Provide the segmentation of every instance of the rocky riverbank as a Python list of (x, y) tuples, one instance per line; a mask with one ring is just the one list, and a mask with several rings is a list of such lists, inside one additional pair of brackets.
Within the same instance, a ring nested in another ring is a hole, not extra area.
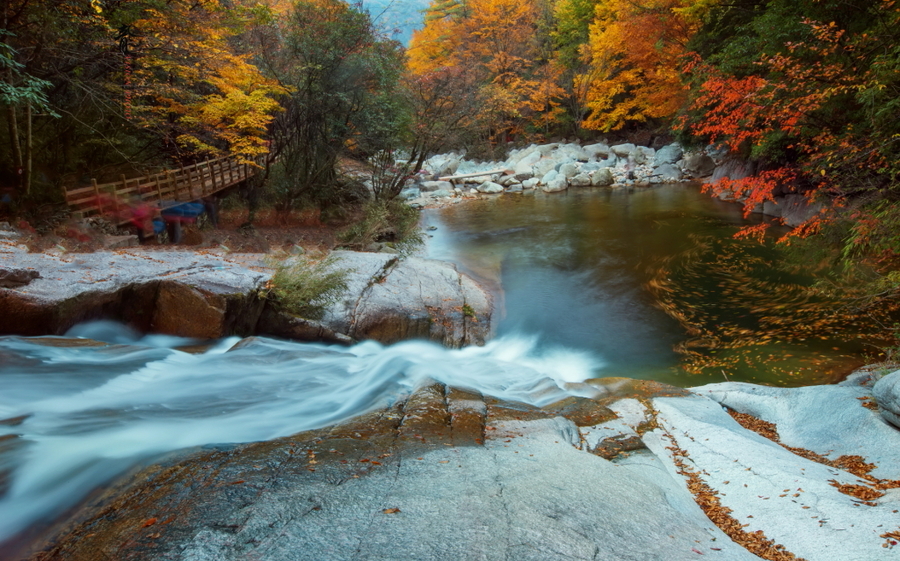
[(260, 254), (237, 254), (209, 251), (201, 252), (126, 250), (85, 253), (29, 253), (25, 247), (0, 240), (0, 334), (35, 335), (62, 334), (78, 323), (98, 319), (118, 320), (141, 332), (153, 332), (202, 339), (236, 335), (271, 335), (303, 341), (348, 342), (367, 339), (388, 343), (411, 338), (431, 339), (452, 347), (483, 343), (490, 336), (492, 306), (490, 296), (468, 277), (458, 272), (452, 264), (423, 259), (371, 253), (333, 252), (336, 267), (347, 270), (348, 292), (317, 321), (286, 315), (267, 296), (267, 284), (273, 273), (273, 265)]
[(606, 378), (569, 386), (575, 396), (542, 408), (498, 400), (461, 389), (426, 383), (403, 399), (345, 423), (268, 442), (202, 450), (149, 467), (103, 497), (97, 497), (32, 559), (168, 559), (191, 560), (407, 559), (642, 560), (745, 559), (867, 561), (890, 558), (900, 536), (900, 433), (875, 411), (872, 386), (878, 373), (863, 371), (839, 385), (789, 389), (725, 382), (684, 391), (651, 382)]
[[(727, 158), (725, 153), (711, 147), (704, 150), (685, 151), (679, 144), (675, 143), (656, 148), (628, 143), (610, 145), (604, 142), (585, 145), (559, 142), (511, 150), (506, 160), (481, 162), (467, 159), (462, 154), (452, 153), (434, 156), (425, 163), (423, 175), (400, 195), (416, 206), (432, 206), (484, 195), (519, 194), (537, 191), (552, 193), (588, 187), (624, 188), (649, 186), (662, 183), (697, 182), (715, 183), (726, 177), (735, 180), (753, 175), (756, 170), (752, 163)], [(792, 227), (801, 224), (819, 212), (821, 205), (810, 204), (804, 195), (783, 189), (773, 194), (773, 200), (757, 206), (753, 212), (781, 218), (785, 224)], [(719, 195), (721, 199), (740, 201), (733, 193), (726, 191)]]

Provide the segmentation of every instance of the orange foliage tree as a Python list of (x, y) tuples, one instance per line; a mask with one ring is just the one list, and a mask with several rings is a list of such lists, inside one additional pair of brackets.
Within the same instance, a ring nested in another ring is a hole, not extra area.
[(575, 78), (577, 89), (580, 85), (586, 92), (586, 105), (590, 112), (584, 123), (586, 128), (608, 131), (620, 128), (629, 122), (640, 122), (672, 116), (680, 109), (686, 97), (679, 70), (688, 42), (700, 24), (696, 3), (686, 0), (640, 0), (636, 2), (619, 2), (615, 0), (601, 0), (596, 4), (595, 19), (591, 25), (589, 43), (583, 48), (590, 64), (588, 70)]
[(408, 66), (413, 75), (421, 76), (443, 69), (462, 68), (479, 84), (477, 94), (481, 108), (473, 124), (477, 123), (483, 133), (492, 140), (500, 140), (506, 135), (523, 131), (527, 127), (542, 127), (558, 114), (562, 90), (559, 86), (559, 72), (539, 55), (539, 41), (536, 20), (539, 14), (534, 0), (470, 0), (462, 4), (433, 2), (426, 14), (424, 29), (414, 33), (410, 46)]
[[(872, 242), (873, 233), (881, 230), (864, 226), (876, 212), (885, 220), (883, 204), (876, 204), (877, 212), (866, 206), (870, 202), (898, 196), (900, 125), (886, 115), (900, 107), (900, 80), (895, 72), (900, 56), (896, 41), (900, 35), (900, 10), (892, 0), (874, 3), (867, 29), (860, 30), (854, 21), (821, 21), (805, 18), (800, 22), (803, 32), (774, 53), (760, 53), (749, 74), (738, 75), (696, 58), (686, 68), (697, 84), (688, 112), (683, 119), (691, 133), (705, 141), (721, 144), (734, 154), (763, 161), (768, 169), (756, 176), (733, 181), (726, 179), (711, 187), (715, 190), (728, 189), (745, 202), (747, 213), (759, 203), (772, 199), (778, 188), (803, 192), (812, 201), (829, 200), (839, 212), (821, 213), (792, 233), (802, 235), (818, 231), (827, 220), (848, 219), (856, 223), (845, 239), (851, 242), (846, 251)], [(900, 254), (900, 247), (894, 235), (882, 232), (874, 245)]]

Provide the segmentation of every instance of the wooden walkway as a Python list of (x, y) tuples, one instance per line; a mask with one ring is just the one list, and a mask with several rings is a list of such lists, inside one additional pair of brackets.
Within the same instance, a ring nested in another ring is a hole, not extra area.
[(107, 214), (119, 215), (128, 207), (139, 201), (162, 209), (210, 195), (244, 181), (254, 175), (258, 168), (247, 163), (238, 163), (234, 157), (224, 157), (173, 170), (169, 170), (148, 176), (126, 179), (124, 174), (118, 182), (99, 184), (94, 179), (91, 186), (65, 189), (65, 201), (72, 211), (79, 213), (84, 217)]

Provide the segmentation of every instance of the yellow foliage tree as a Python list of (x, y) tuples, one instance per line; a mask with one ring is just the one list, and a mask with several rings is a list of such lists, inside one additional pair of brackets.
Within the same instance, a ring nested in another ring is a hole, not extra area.
[(589, 69), (575, 78), (575, 87), (586, 90), (586, 105), (590, 112), (584, 122), (586, 128), (608, 131), (620, 128), (627, 123), (671, 116), (685, 103), (686, 93), (679, 76), (679, 69), (682, 57), (686, 54), (686, 45), (698, 28), (701, 11), (696, 10), (695, 0), (639, 0), (632, 2), (620, 2), (616, 0), (602, 0), (596, 6), (595, 19), (590, 28), (590, 39), (584, 50), (589, 63)]
[(257, 15), (250, 8), (260, 8), (254, 3), (226, 5), (218, 0), (189, 1), (173, 0), (163, 6), (150, 2), (133, 2), (127, 25), (128, 31), (121, 40), (126, 59), (126, 82), (125, 103), (133, 105), (125, 110), (139, 126), (157, 131), (173, 148), (181, 159), (190, 159), (202, 154), (215, 155), (224, 149), (249, 161), (266, 151), (265, 132), (279, 106), (274, 96), (286, 90), (267, 77), (235, 47), (236, 40)]
[(528, 125), (539, 127), (544, 126), (558, 115), (562, 90), (559, 86), (560, 72), (539, 57), (537, 19), (539, 15), (536, 0), (469, 0), (463, 3), (434, 0), (426, 13), (424, 28), (414, 34), (408, 52), (408, 67), (414, 75), (423, 76), (443, 68), (458, 68), (475, 77), (481, 110), (474, 121), (480, 123), (490, 140), (497, 140), (510, 133), (518, 132)]

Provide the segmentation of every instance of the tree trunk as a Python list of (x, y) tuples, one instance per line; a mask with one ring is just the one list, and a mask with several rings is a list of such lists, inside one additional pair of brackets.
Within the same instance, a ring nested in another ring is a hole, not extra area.
[(27, 196), (30, 193), (32, 182), (32, 163), (33, 147), (32, 124), (32, 107), (30, 103), (26, 106), (26, 127), (25, 160), (24, 175), (23, 180), (24, 192)]

